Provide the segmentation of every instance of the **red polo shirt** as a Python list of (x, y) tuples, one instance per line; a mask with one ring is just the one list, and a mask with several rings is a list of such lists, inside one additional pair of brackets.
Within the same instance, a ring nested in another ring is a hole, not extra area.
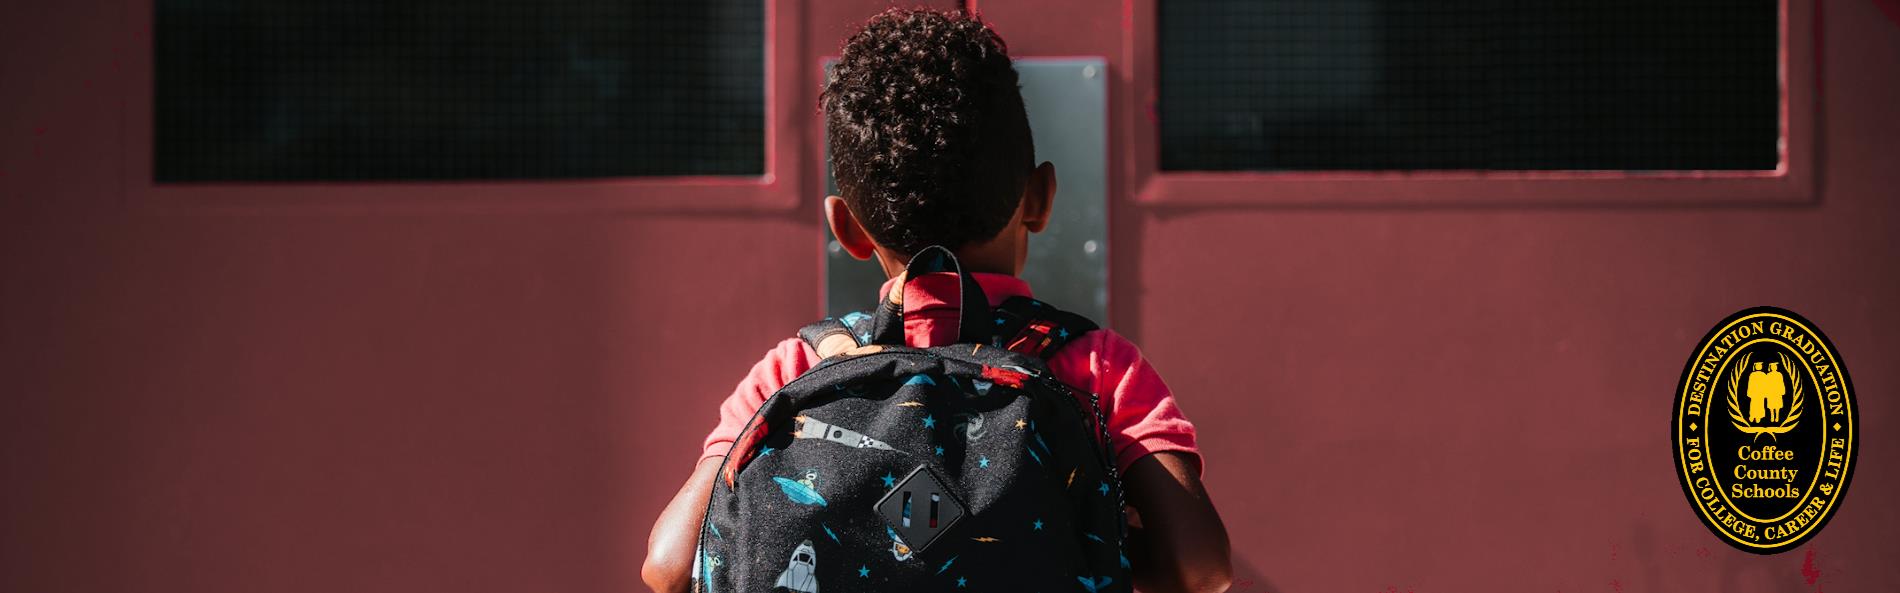
[[(1153, 452), (1176, 451), (1191, 454), (1199, 465), (1195, 428), (1181, 412), (1170, 390), (1133, 344), (1110, 329), (1100, 329), (1062, 347), (1048, 363), (1053, 374), (1065, 383), (1098, 394), (1108, 420), (1111, 442), (1119, 469), (1126, 470), (1132, 462)], [(720, 422), (705, 439), (701, 459), (722, 456), (767, 397), (818, 363), (817, 353), (795, 336), (781, 342), (757, 363), (720, 407)], [(958, 282), (951, 273), (936, 273), (919, 277), (907, 284), (904, 295), (906, 343), (922, 348), (956, 342)], [(1011, 296), (1031, 296), (1028, 284), (1015, 276), (977, 272), (974, 276), (994, 307)], [(888, 280), (878, 294), (880, 298), (890, 290), (892, 282)]]

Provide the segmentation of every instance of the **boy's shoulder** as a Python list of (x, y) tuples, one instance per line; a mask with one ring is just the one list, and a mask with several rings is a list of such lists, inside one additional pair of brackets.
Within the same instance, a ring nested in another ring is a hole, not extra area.
[(1141, 349), (1133, 342), (1112, 329), (1101, 328), (1090, 332), (1055, 353), (1049, 360), (1051, 370), (1066, 379), (1087, 380), (1091, 385), (1075, 385), (1099, 392), (1120, 381), (1134, 367), (1146, 367), (1147, 363)]

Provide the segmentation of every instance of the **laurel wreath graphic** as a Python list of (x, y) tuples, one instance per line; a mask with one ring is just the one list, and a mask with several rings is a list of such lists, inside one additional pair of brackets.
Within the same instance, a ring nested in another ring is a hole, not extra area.
[(1778, 354), (1782, 367), (1786, 369), (1791, 387), (1788, 395), (1791, 400), (1786, 414), (1778, 425), (1766, 426), (1754, 426), (1747, 420), (1740, 404), (1738, 389), (1745, 375), (1751, 355), (1744, 354), (1731, 372), (1731, 379), (1727, 386), (1729, 410), (1729, 415), (1735, 428), (1755, 438), (1767, 433), (1773, 439), (1778, 439), (1778, 435), (1791, 431), (1796, 425), (1802, 413), (1803, 398), (1802, 383), (1799, 379), (1799, 368), (1794, 365), (1794, 360), (1782, 352)]

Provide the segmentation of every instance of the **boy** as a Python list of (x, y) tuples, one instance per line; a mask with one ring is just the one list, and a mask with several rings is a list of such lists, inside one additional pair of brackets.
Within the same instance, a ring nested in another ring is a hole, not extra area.
[[(956, 341), (958, 284), (952, 274), (929, 274), (904, 283), (898, 280), (911, 254), (931, 244), (949, 246), (995, 305), (1013, 295), (1027, 296), (1030, 288), (1018, 278), (1027, 254), (1028, 235), (1046, 227), (1057, 185), (1051, 163), (1035, 164), (1031, 137), (1015, 73), (1001, 39), (980, 20), (959, 13), (893, 9), (875, 17), (848, 40), (821, 96), (836, 180), (843, 196), (827, 196), (823, 208), (838, 244), (858, 259), (876, 258), (890, 278), (880, 295), (903, 289), (906, 342), (919, 348)], [(1214, 592), (1226, 590), (1231, 576), (1226, 531), (1201, 485), (1194, 429), (1176, 405), (1171, 393), (1131, 342), (1104, 328), (1064, 346), (1048, 363), (1053, 373), (1066, 383), (1101, 395), (1111, 434), (1111, 446), (1131, 508), (1128, 550), (1136, 586), (1146, 592)], [(696, 538), (717, 468), (738, 432), (768, 396), (825, 358), (856, 344), (847, 339), (825, 342), (818, 353), (794, 336), (782, 342), (761, 360), (720, 408), (721, 422), (707, 438), (697, 468), (654, 525), (642, 577), (658, 592), (688, 591)]]

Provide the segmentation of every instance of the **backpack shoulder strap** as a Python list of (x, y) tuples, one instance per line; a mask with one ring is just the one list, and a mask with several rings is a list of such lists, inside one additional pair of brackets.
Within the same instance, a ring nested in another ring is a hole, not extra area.
[(841, 334), (850, 336), (859, 347), (870, 343), (873, 329), (873, 317), (863, 312), (854, 311), (838, 318), (827, 318), (802, 327), (798, 333), (799, 338), (816, 352), (822, 340), (832, 335)]
[(995, 323), (993, 345), (1026, 355), (1049, 359), (1063, 346), (1079, 338), (1085, 333), (1096, 330), (1099, 326), (1084, 316), (1062, 310), (1031, 297), (1013, 296), (1001, 303), (994, 311)]

